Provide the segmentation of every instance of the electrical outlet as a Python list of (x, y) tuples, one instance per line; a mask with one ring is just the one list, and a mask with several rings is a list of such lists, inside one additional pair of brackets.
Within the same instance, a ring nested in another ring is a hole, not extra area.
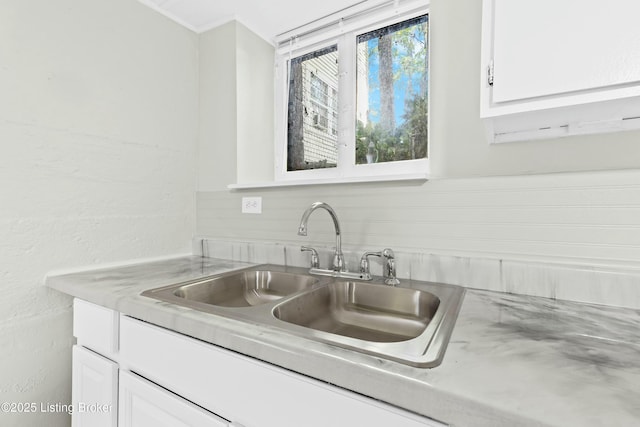
[(262, 214), (262, 197), (242, 197), (242, 213)]

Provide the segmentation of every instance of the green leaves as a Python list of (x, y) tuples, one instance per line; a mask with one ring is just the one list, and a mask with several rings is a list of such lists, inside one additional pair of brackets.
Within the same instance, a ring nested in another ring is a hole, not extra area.
[(356, 132), (356, 164), (367, 164), (366, 154), (369, 144), (373, 142), (378, 155), (377, 163), (425, 158), (428, 152), (428, 103), (427, 96), (415, 95), (406, 101), (405, 112), (403, 116), (404, 122), (393, 131), (388, 131), (378, 123), (369, 122), (365, 126), (361, 121), (357, 121)]

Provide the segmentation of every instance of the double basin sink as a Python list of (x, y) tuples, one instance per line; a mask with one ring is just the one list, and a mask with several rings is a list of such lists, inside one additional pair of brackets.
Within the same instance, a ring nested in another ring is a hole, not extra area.
[(405, 280), (398, 288), (374, 281), (367, 282), (309, 275), (306, 269), (273, 265), (262, 265), (145, 291), (142, 295), (197, 310), (240, 320), (271, 326), (298, 336), (418, 367), (434, 367), (441, 363), (450, 336), (464, 295), (464, 289), (458, 286)]

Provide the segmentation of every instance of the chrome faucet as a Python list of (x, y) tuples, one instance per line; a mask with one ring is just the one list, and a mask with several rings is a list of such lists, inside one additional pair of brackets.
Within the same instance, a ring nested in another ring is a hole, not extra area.
[(311, 268), (315, 268), (316, 269), (320, 268), (319, 263), (319, 256), (317, 250), (311, 247), (303, 246), (301, 248), (302, 253), (306, 251), (311, 252)]
[(386, 248), (379, 252), (366, 252), (361, 259), (359, 272), (351, 272), (347, 271), (341, 245), (341, 230), (337, 215), (331, 206), (324, 202), (314, 202), (305, 211), (302, 216), (298, 229), (298, 235), (303, 236), (307, 236), (307, 223), (310, 216), (314, 211), (321, 208), (327, 211), (333, 221), (336, 237), (336, 244), (333, 258), (332, 269), (320, 269), (318, 252), (313, 248), (306, 246), (301, 246), (301, 251), (307, 251), (311, 253), (311, 264), (310, 273), (327, 276), (365, 280), (373, 280), (370, 272), (368, 256), (376, 256), (382, 258), (383, 262), (383, 274), (385, 283), (394, 286), (400, 283), (396, 277), (395, 258), (394, 252), (390, 249)]
[(303, 236), (307, 236), (307, 223), (310, 215), (317, 209), (321, 208), (327, 211), (333, 220), (336, 237), (336, 245), (333, 260), (333, 271), (337, 272), (341, 272), (345, 271), (344, 255), (343, 255), (341, 247), (341, 231), (337, 215), (331, 206), (324, 202), (315, 202), (310, 205), (310, 207), (303, 213), (298, 230), (298, 235)]
[(392, 249), (386, 248), (382, 252), (382, 256), (384, 260), (383, 267), (383, 275), (385, 284), (395, 286), (401, 282), (396, 277), (395, 254)]
[(369, 256), (375, 256), (383, 259), (383, 273), (384, 283), (388, 285), (395, 286), (401, 282), (396, 278), (395, 255), (392, 249), (386, 248), (379, 252), (365, 252), (361, 258), (360, 265), (360, 272), (363, 277), (371, 278), (370, 269), (370, 265), (368, 259)]

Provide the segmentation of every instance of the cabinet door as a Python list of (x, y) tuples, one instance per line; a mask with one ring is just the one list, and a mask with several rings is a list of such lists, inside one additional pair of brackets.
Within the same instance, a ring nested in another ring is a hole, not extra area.
[(563, 94), (614, 88), (640, 82), (640, 26), (637, 21), (640, 14), (640, 2), (636, 0), (610, 0), (604, 3), (599, 0), (534, 0), (524, 1), (502, 0), (485, 0), (493, 3), (493, 61), (494, 73), (493, 102), (498, 103)]
[(73, 349), (72, 384), (72, 399), (74, 411), (72, 415), (72, 427), (117, 427), (117, 399), (118, 377), (118, 365), (110, 360), (80, 346), (75, 345)]
[(136, 375), (125, 371), (120, 371), (119, 419), (119, 427), (214, 427), (227, 427), (228, 423), (224, 420), (205, 410), (154, 384)]

